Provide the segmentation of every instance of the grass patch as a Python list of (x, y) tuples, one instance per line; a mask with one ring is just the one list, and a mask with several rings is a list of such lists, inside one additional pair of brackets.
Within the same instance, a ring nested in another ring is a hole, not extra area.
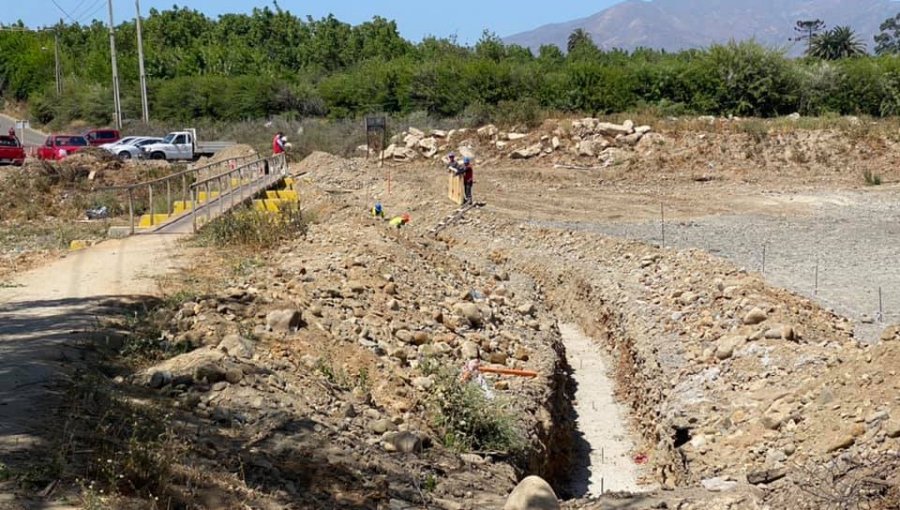
[(432, 425), (439, 433), (445, 447), (460, 451), (496, 452), (516, 456), (526, 448), (526, 440), (518, 424), (510, 402), (498, 397), (489, 398), (481, 387), (476, 382), (465, 382), (460, 380), (460, 371), (444, 367), (437, 369), (434, 373), (435, 382), (429, 401)]
[(329, 383), (342, 390), (349, 391), (355, 388), (359, 388), (369, 391), (371, 384), (370, 377), (367, 368), (360, 368), (354, 375), (342, 367), (337, 367), (331, 358), (327, 357), (323, 357), (318, 360), (316, 364), (316, 369)]
[(311, 217), (308, 213), (303, 213), (299, 207), (284, 208), (278, 215), (264, 213), (247, 208), (241, 209), (219, 217), (203, 227), (197, 235), (197, 241), (201, 246), (214, 247), (232, 247), (269, 248), (283, 241), (305, 236)]
[[(67, 457), (76, 461), (68, 467), (80, 467), (85, 499), (96, 500), (98, 494), (145, 498), (151, 500), (164, 494), (172, 476), (172, 469), (181, 453), (171, 426), (171, 416), (162, 408), (150, 402), (139, 402), (115, 391), (100, 377), (87, 375), (75, 381), (69, 401), (71, 406), (66, 412), (69, 417), (63, 436), (69, 441), (59, 450)], [(79, 452), (91, 452), (78, 463)]]
[(863, 170), (863, 177), (866, 185), (873, 186), (878, 186), (882, 184), (882, 179), (880, 175), (874, 173), (869, 169)]

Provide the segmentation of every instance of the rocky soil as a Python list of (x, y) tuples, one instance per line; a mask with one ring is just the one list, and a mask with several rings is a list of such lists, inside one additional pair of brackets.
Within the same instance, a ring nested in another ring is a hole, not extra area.
[[(789, 130), (773, 124), (762, 130), (714, 119), (687, 133), (656, 125), (632, 145), (623, 138), (643, 130), (623, 122), (620, 140), (598, 121), (552, 122), (530, 133), (430, 133), (437, 146), (410, 129), (402, 143), (419, 163), (392, 163), (384, 167), (317, 153), (295, 167), (304, 209), (317, 218), (306, 235), (266, 253), (212, 256), (204, 263), (216, 282), (199, 291), (185, 274), (184, 294), (155, 318), (164, 324), (161, 338), (182, 354), (114, 378), (116, 391), (172, 406), (174, 427), (186, 446), (165, 494), (175, 506), (287, 508), (528, 508), (505, 498), (525, 475), (541, 475), (563, 496), (573, 462), (571, 386), (558, 324), (576, 324), (614, 360), (615, 397), (626, 409), (635, 447), (630, 456), (648, 483), (665, 489), (646, 495), (613, 494), (564, 503), (564, 508), (820, 508), (885, 497), (900, 483), (900, 333), (890, 328), (874, 343), (858, 341), (855, 323), (808, 297), (775, 287), (759, 274), (699, 249), (665, 248), (577, 227), (591, 221), (621, 228), (656, 218), (662, 202), (675, 222), (712, 214), (818, 214), (806, 204), (792, 201), (796, 190), (862, 189), (861, 167), (895, 179), (891, 137), (850, 132)], [(435, 366), (461, 369), (475, 357), (490, 366), (537, 371), (536, 379), (487, 375), (485, 387), (513, 416), (527, 443), (518, 457), (499, 451), (460, 451), (449, 446), (434, 418), (434, 400), (445, 384)], [(458, 216), (446, 198), (446, 172), (440, 162), (449, 150), (476, 156), (476, 201), (486, 202)], [(377, 199), (391, 216), (409, 212), (413, 222), (398, 231), (367, 213)], [(530, 479), (520, 491), (546, 496), (550, 488)], [(513, 161), (512, 154), (540, 144), (539, 154)], [(447, 226), (435, 236), (429, 232), (442, 221)]]

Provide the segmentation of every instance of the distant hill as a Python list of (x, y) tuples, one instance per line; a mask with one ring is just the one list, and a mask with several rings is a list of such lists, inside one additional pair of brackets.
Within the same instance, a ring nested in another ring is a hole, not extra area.
[(617, 48), (630, 49), (645, 47), (675, 51), (683, 49), (704, 47), (716, 43), (754, 38), (767, 46), (790, 47), (790, 54), (801, 54), (804, 45), (788, 41), (797, 34), (793, 30), (795, 22), (801, 19), (823, 19), (829, 27), (847, 24), (856, 31), (871, 52), (874, 47), (873, 36), (879, 32), (879, 24), (900, 12), (900, 2), (891, 0), (626, 0), (592, 16), (567, 22), (547, 25), (525, 32), (507, 37), (504, 41), (536, 49), (545, 44), (555, 44), (565, 49), (568, 36), (577, 28), (583, 28), (591, 34), (598, 45), (605, 49)]

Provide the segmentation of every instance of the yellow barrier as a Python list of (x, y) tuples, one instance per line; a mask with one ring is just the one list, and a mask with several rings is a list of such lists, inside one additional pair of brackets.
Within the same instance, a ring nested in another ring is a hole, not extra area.
[(450, 172), (449, 176), (448, 193), (449, 199), (458, 205), (462, 205), (465, 198), (465, 193), (463, 177), (462, 175), (456, 175)]
[(293, 188), (294, 186), (294, 179), (291, 177), (287, 177), (284, 179), (285, 185), (288, 188)]
[(69, 248), (71, 251), (75, 251), (85, 249), (89, 246), (88, 245), (87, 241), (83, 240), (71, 240)]
[(179, 215), (192, 210), (194, 206), (192, 201), (184, 201), (181, 200), (173, 202), (173, 211), (175, 215)]
[(152, 224), (151, 221), (151, 215), (146, 214), (141, 216), (138, 227), (141, 228), (148, 228), (159, 225), (168, 220), (171, 217), (167, 214), (156, 214), (152, 215)]
[(277, 199), (263, 199), (261, 200), (253, 200), (253, 206), (256, 211), (265, 212), (276, 213), (280, 212), (280, 206), (288, 201)]
[(220, 193), (218, 191), (214, 191), (209, 193), (209, 197), (208, 199), (207, 194), (204, 190), (197, 193), (197, 198), (200, 203), (205, 202), (211, 199), (214, 199), (218, 197)]
[(293, 190), (267, 190), (266, 193), (268, 199), (278, 199), (295, 202), (299, 200), (299, 197), (297, 192)]

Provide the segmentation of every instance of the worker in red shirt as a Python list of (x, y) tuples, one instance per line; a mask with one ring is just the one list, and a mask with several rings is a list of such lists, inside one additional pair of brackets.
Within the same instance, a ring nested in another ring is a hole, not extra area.
[(468, 157), (463, 158), (463, 164), (461, 170), (463, 177), (465, 193), (465, 199), (464, 204), (472, 205), (473, 203), (472, 190), (474, 182), (474, 171), (471, 159)]
[(273, 151), (274, 155), (282, 154), (285, 152), (286, 144), (286, 139), (283, 134), (283, 133), (279, 131), (276, 134), (273, 140)]

